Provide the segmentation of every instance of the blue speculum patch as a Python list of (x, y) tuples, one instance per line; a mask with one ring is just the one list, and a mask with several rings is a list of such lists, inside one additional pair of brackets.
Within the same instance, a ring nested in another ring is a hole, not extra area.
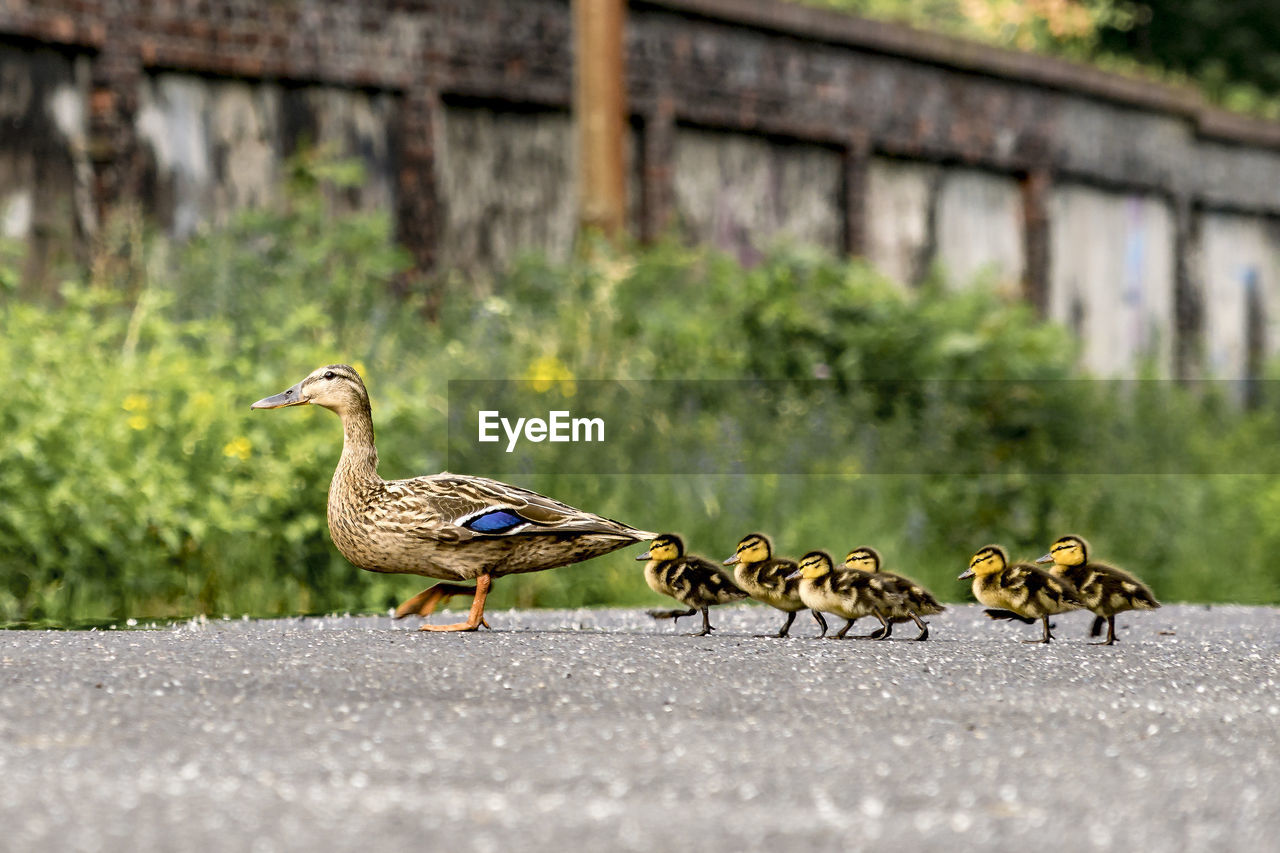
[(495, 533), (505, 531), (526, 523), (525, 519), (508, 510), (494, 510), (473, 518), (463, 526), (476, 532), (487, 533)]

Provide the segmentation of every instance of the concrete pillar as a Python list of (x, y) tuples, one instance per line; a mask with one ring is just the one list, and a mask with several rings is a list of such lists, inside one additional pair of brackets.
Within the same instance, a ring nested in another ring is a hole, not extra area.
[(673, 99), (666, 94), (658, 96), (652, 109), (644, 116), (641, 131), (641, 206), (640, 239), (648, 244), (662, 237), (671, 224), (674, 208), (675, 119)]
[(405, 93), (401, 101), (398, 125), (398, 169), (396, 177), (396, 240), (410, 252), (417, 270), (426, 271), (433, 268), (437, 260), (439, 243), (443, 229), (443, 213), (436, 173), (436, 144), (442, 119), (442, 108), (438, 92), (426, 83)]
[(869, 248), (869, 240), (867, 216), (868, 206), (868, 188), (871, 152), (870, 137), (864, 131), (852, 135), (842, 151), (841, 166), (842, 173), (841, 204), (844, 219), (843, 250), (847, 255), (864, 256)]
[(1200, 272), (1203, 268), (1200, 221), (1193, 199), (1185, 195), (1173, 197), (1175, 254), (1174, 263), (1174, 311), (1173, 374), (1178, 379), (1194, 379), (1200, 375), (1204, 356), (1204, 327), (1203, 286)]
[(1023, 205), (1025, 262), (1023, 284), (1023, 295), (1042, 318), (1048, 316), (1051, 261), (1050, 254), (1050, 229), (1049, 198), (1052, 185), (1052, 175), (1048, 167), (1036, 167), (1027, 171), (1022, 177), (1020, 183)]

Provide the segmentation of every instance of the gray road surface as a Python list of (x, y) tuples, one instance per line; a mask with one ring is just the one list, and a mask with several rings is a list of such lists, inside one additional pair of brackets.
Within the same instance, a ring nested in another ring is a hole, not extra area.
[(754, 606), (720, 610), (717, 635), (693, 639), (636, 611), (527, 611), (490, 613), (496, 631), (471, 635), (422, 635), (413, 625), (375, 617), (193, 623), (155, 631), (0, 632), (0, 850), (80, 850), (771, 850), (1273, 850), (1280, 835), (1280, 610), (1263, 608), (1178, 606), (1122, 618), (1121, 644), (1111, 649), (1085, 645), (1086, 614), (1057, 617), (1060, 642), (1047, 648), (1020, 644), (1035, 627), (990, 623), (972, 606), (934, 618), (929, 642), (812, 641), (813, 622), (799, 618), (794, 640), (753, 639), (778, 624), (777, 614)]

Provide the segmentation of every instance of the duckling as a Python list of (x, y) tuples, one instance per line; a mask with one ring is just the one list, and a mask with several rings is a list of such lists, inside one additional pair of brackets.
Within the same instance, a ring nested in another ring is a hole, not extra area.
[(830, 553), (818, 550), (806, 553), (801, 559), (797, 571), (791, 576), (800, 580), (800, 595), (805, 605), (816, 611), (825, 611), (846, 618), (846, 623), (836, 635), (834, 639), (843, 639), (856, 620), (868, 615), (876, 616), (882, 626), (879, 634), (861, 635), (857, 638), (883, 639), (888, 636), (890, 625), (885, 616), (885, 612), (905, 612), (909, 603), (896, 581), (889, 577), (854, 569), (836, 569)]
[(946, 609), (928, 590), (902, 575), (881, 571), (881, 555), (873, 548), (863, 546), (849, 552), (845, 557), (844, 568), (874, 573), (894, 582), (907, 603), (906, 609), (886, 611), (885, 615), (888, 619), (888, 630), (878, 629), (868, 637), (875, 639), (886, 639), (890, 636), (893, 624), (905, 622), (911, 619), (921, 629), (915, 640), (920, 641), (926, 640), (929, 635), (928, 626), (919, 617), (941, 613)]
[(454, 583), (440, 583), (407, 600), (396, 611), (397, 619), (412, 613), (428, 617), (443, 599), (456, 595), (473, 596), (467, 621), (448, 625), (422, 625), (423, 631), (474, 631), (484, 624), (484, 604), (494, 578), (510, 574), (547, 570), (604, 554), (657, 535), (573, 507), (537, 493), (487, 478), (442, 473), (389, 482), (379, 477), (370, 402), (364, 383), (355, 369), (342, 363), (320, 367), (289, 389), (251, 404), (253, 410), (316, 404), (340, 416), (344, 431), (343, 449), (328, 491), (328, 527), (335, 547), (356, 566), (369, 571), (415, 574), (448, 581), (475, 580), (474, 588)]
[(1117, 613), (1138, 609), (1155, 609), (1161, 606), (1150, 589), (1136, 577), (1116, 567), (1088, 559), (1089, 544), (1081, 536), (1067, 535), (1055, 541), (1047, 554), (1038, 559), (1037, 563), (1052, 563), (1049, 572), (1074, 584), (1078, 590), (1085, 607), (1095, 614), (1089, 635), (1093, 637), (1099, 636), (1103, 623), (1107, 625), (1107, 638), (1099, 645), (1112, 645), (1116, 642), (1115, 617)]
[(703, 629), (692, 636), (705, 636), (714, 630), (709, 621), (709, 606), (746, 599), (747, 595), (735, 585), (721, 568), (710, 561), (695, 555), (686, 555), (682, 538), (668, 532), (657, 537), (646, 552), (636, 557), (636, 560), (648, 560), (645, 570), (645, 580), (654, 592), (671, 597), (689, 606), (689, 610), (661, 611), (648, 611), (655, 618), (669, 618), (678, 619), (702, 611)]
[(973, 578), (972, 591), (978, 601), (995, 609), (986, 611), (989, 617), (995, 619), (1015, 619), (1030, 624), (1039, 618), (1043, 623), (1043, 637), (1039, 640), (1022, 640), (1026, 643), (1050, 643), (1052, 637), (1048, 617), (1084, 606), (1076, 589), (1069, 581), (1055, 576), (1029, 563), (1010, 564), (1006, 550), (998, 545), (987, 545), (976, 552), (969, 562), (969, 568), (958, 579)]
[[(759, 533), (752, 533), (740, 540), (733, 555), (723, 561), (723, 565), (734, 565), (735, 584), (752, 598), (787, 613), (786, 620), (775, 638), (785, 638), (798, 612), (806, 607), (799, 594), (800, 580), (796, 574), (797, 564), (792, 560), (772, 557), (772, 544), (768, 537)], [(821, 629), (820, 637), (825, 636), (828, 625), (819, 611), (811, 610)]]

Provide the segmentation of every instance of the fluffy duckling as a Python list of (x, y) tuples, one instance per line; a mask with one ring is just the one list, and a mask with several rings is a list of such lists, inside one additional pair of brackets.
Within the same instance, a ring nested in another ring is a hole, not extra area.
[(888, 577), (854, 569), (836, 569), (832, 557), (826, 551), (810, 551), (800, 560), (798, 570), (791, 576), (800, 580), (800, 595), (805, 605), (817, 612), (823, 611), (839, 615), (848, 621), (834, 637), (842, 640), (856, 620), (868, 615), (875, 615), (882, 625), (880, 633), (858, 638), (882, 639), (888, 636), (890, 625), (885, 616), (885, 612), (905, 612), (907, 601), (895, 581)]
[(709, 621), (709, 606), (728, 603), (746, 598), (746, 593), (736, 587), (726, 574), (715, 563), (698, 556), (685, 554), (683, 541), (678, 535), (668, 533), (657, 536), (646, 552), (638, 556), (636, 560), (648, 560), (645, 570), (645, 580), (654, 592), (671, 597), (688, 606), (689, 610), (659, 611), (648, 611), (655, 618), (680, 618), (701, 611), (703, 619), (703, 629), (692, 636), (704, 636), (714, 630)]
[[(796, 562), (786, 559), (773, 557), (771, 540), (763, 534), (753, 533), (740, 540), (733, 555), (724, 561), (724, 565), (734, 565), (734, 579), (737, 586), (753, 598), (788, 614), (776, 638), (785, 638), (798, 612), (806, 607), (800, 596), (800, 579), (795, 573), (798, 567)], [(821, 629), (820, 636), (826, 636), (827, 624), (820, 612), (813, 610), (813, 614)]]
[(1010, 564), (1006, 550), (998, 545), (988, 545), (976, 552), (970, 560), (968, 570), (957, 579), (973, 578), (972, 590), (976, 599), (981, 603), (995, 609), (986, 611), (989, 617), (995, 619), (1014, 619), (1030, 623), (1039, 618), (1043, 623), (1043, 637), (1039, 640), (1022, 640), (1027, 643), (1049, 643), (1052, 638), (1048, 617), (1084, 606), (1078, 592), (1070, 582), (1044, 571), (1029, 563)]
[(946, 608), (924, 587), (901, 575), (881, 570), (881, 555), (873, 548), (864, 546), (855, 549), (847, 554), (844, 561), (844, 568), (874, 573), (895, 583), (906, 602), (905, 607), (884, 612), (888, 622), (888, 629), (878, 629), (869, 636), (875, 639), (886, 639), (890, 636), (893, 624), (914, 621), (921, 631), (914, 639), (918, 641), (926, 640), (929, 635), (928, 625), (919, 617), (942, 613)]
[(1098, 636), (1105, 621), (1108, 630), (1106, 639), (1098, 644), (1111, 645), (1115, 643), (1115, 614), (1125, 611), (1155, 609), (1161, 606), (1150, 589), (1134, 576), (1116, 567), (1088, 560), (1089, 543), (1081, 537), (1069, 534), (1055, 541), (1047, 554), (1038, 559), (1036, 563), (1051, 563), (1051, 573), (1068, 581), (1076, 587), (1086, 608), (1095, 614), (1090, 636)]

